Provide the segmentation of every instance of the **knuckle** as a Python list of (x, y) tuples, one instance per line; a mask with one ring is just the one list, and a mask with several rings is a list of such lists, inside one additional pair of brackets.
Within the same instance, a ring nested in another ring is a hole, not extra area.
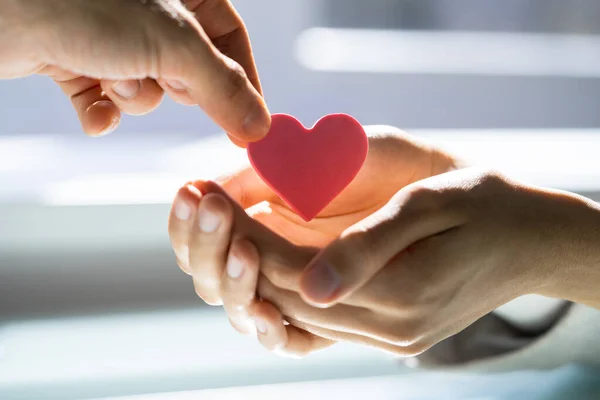
[(400, 197), (397, 199), (400, 210), (407, 215), (410, 220), (418, 221), (430, 218), (434, 218), (442, 214), (456, 214), (465, 208), (465, 204), (470, 203), (468, 197), (465, 197), (468, 192), (464, 185), (428, 186), (424, 184), (418, 184), (410, 187), (404, 193), (400, 192)]
[(195, 246), (190, 250), (189, 263), (189, 267), (200, 284), (206, 287), (212, 287), (216, 285), (220, 279), (219, 272), (222, 267), (222, 261), (218, 259), (218, 255), (216, 246), (211, 246), (205, 241), (200, 242), (197, 238), (194, 238)]
[(225, 56), (225, 61), (227, 68), (227, 73), (226, 79), (227, 83), (225, 93), (224, 93), (227, 99), (232, 100), (237, 98), (247, 90), (248, 86), (248, 79), (246, 73), (241, 65), (234, 61), (226, 57)]
[(483, 174), (484, 178), (485, 179), (491, 182), (496, 182), (500, 181), (504, 179), (504, 175), (498, 170), (493, 168), (491, 168), (483, 170)]
[(502, 173), (497, 170), (493, 169), (485, 170), (480, 179), (480, 184), (482, 187), (497, 188), (505, 184), (506, 178)]
[(483, 188), (488, 189), (498, 187), (506, 183), (507, 179), (501, 172), (495, 169), (491, 168), (474, 168), (471, 173), (470, 180), (470, 184), (466, 184), (464, 189), (467, 191), (470, 189), (478, 189)]
[(473, 212), (485, 209), (497, 203), (494, 194), (500, 192), (507, 187), (508, 180), (503, 174), (496, 170), (492, 169), (478, 169), (475, 173), (471, 180), (463, 189), (463, 195), (461, 199), (462, 208), (467, 208)]
[(421, 214), (426, 214), (439, 210), (441, 203), (441, 198), (440, 191), (434, 188), (422, 185), (414, 185), (407, 190), (404, 194), (401, 202), (404, 209), (411, 212)]
[(259, 265), (260, 259), (256, 247), (251, 242), (246, 239), (237, 237), (232, 242), (229, 257), (234, 257), (238, 259), (244, 266), (245, 270), (253, 276), (259, 272)]
[(239, 312), (247, 310), (252, 303), (255, 299), (255, 295), (254, 288), (250, 289), (242, 290), (236, 290), (232, 287), (227, 285), (224, 291), (224, 301), (230, 304), (232, 308)]

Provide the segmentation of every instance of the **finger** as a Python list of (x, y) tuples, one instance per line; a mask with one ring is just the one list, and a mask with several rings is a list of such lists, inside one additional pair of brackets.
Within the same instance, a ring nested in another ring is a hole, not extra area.
[(259, 273), (259, 258), (258, 251), (254, 245), (247, 240), (241, 238), (237, 238), (232, 241), (221, 281), (221, 294), (225, 311), (226, 311), (233, 326), (242, 333), (247, 334), (254, 331), (252, 322), (248, 311), (256, 299), (257, 282)]
[(233, 208), (234, 231), (236, 236), (245, 238), (252, 242), (257, 248), (261, 258), (261, 273), (268, 275), (270, 280), (279, 287), (291, 289), (298, 288), (298, 281), (301, 273), (310, 260), (316, 255), (316, 249), (293, 245), (289, 241), (274, 233), (268, 228), (251, 218), (240, 205), (232, 200), (219, 185), (213, 182), (198, 181), (193, 184), (201, 193), (206, 194), (210, 193), (222, 196)]
[(227, 135), (231, 142), (237, 146), (241, 148), (247, 148), (248, 144), (248, 142), (242, 140), (237, 138), (234, 136), (228, 133), (227, 134)]
[(261, 87), (253, 55), (248, 33), (242, 19), (229, 0), (185, 0), (186, 5), (189, 10), (195, 13), (196, 18), (214, 45), (221, 53), (237, 62), (245, 71), (250, 81), (258, 92), (261, 93)]
[(139, 80), (125, 80), (121, 81), (103, 80), (101, 82), (102, 88), (106, 94), (119, 108), (122, 112), (132, 115), (141, 115), (146, 114), (156, 109), (162, 101), (164, 92), (155, 80), (151, 79), (145, 79)]
[(256, 327), (257, 336), (261, 344), (269, 350), (281, 355), (291, 357), (303, 357), (333, 345), (334, 341), (317, 336), (291, 325), (285, 325), (281, 315), (277, 309), (270, 303), (262, 301), (255, 304), (251, 311)]
[(178, 80), (174, 79), (168, 80), (162, 79), (158, 79), (157, 83), (162, 89), (172, 100), (181, 105), (188, 106), (197, 106), (198, 104), (196, 100), (192, 96), (190, 92), (188, 87), (182, 82)]
[(396, 345), (361, 335), (333, 330), (291, 319), (290, 323), (300, 332), (311, 335), (318, 338), (323, 341), (327, 340), (332, 343), (339, 342), (345, 342), (364, 346), (372, 348), (401, 357), (413, 357), (420, 354), (425, 351), (431, 346), (416, 343), (406, 346)]
[(394, 344), (364, 335), (332, 329), (315, 324), (302, 321), (286, 316), (285, 318), (290, 324), (284, 325), (282, 315), (273, 304), (263, 301), (255, 304), (251, 311), (256, 323), (259, 341), (268, 349), (282, 355), (297, 357), (303, 357), (321, 350), (341, 341), (370, 347), (399, 356), (406, 357), (418, 355), (431, 346), (423, 343), (412, 343), (404, 345)]
[[(357, 334), (370, 335), (382, 342), (402, 343), (401, 332), (386, 325), (385, 320), (377, 320), (370, 310), (362, 309), (340, 305), (327, 309), (318, 309), (304, 303), (299, 295), (292, 292), (287, 293), (275, 286), (293, 286), (304, 259), (310, 255), (310, 250), (295, 247), (291, 245), (248, 217), (239, 205), (233, 205), (234, 213), (236, 234), (241, 234), (252, 241), (258, 249), (261, 256), (260, 270), (271, 270), (270, 275), (275, 277), (274, 284), (263, 276), (259, 277), (258, 290), (259, 295), (281, 309), (286, 318), (292, 318), (322, 325), (328, 329)], [(258, 332), (267, 332), (271, 326), (273, 336), (265, 336), (263, 340), (266, 347), (278, 350), (285, 348), (287, 329), (285, 335), (282, 331), (280, 314), (274, 306), (267, 314), (270, 324), (262, 325), (260, 319), (256, 320)], [(194, 184), (202, 193), (221, 193), (225, 199), (225, 194), (219, 186), (211, 182), (203, 182), (199, 181)], [(387, 333), (392, 332), (393, 336)]]
[(219, 178), (217, 182), (233, 200), (242, 206), (242, 208), (246, 209), (264, 201), (272, 201), (277, 199), (276, 195), (270, 188), (259, 176), (253, 168), (248, 167), (231, 175)]
[(229, 316), (232, 326), (241, 333), (246, 334), (256, 331), (260, 341), (265, 347), (282, 355), (298, 357), (306, 355), (330, 346), (334, 342), (320, 338), (291, 326), (285, 326), (280, 313), (273, 305), (265, 301), (256, 301), (256, 288), (259, 271), (259, 257), (257, 249), (248, 240), (238, 239), (232, 243), (225, 273), (222, 290), (224, 306)]
[[(156, 29), (153, 41), (157, 43), (161, 55), (159, 69), (161, 71), (160, 78), (166, 82), (164, 89), (175, 98), (181, 97), (183, 92), (187, 92), (194, 103), (199, 105), (212, 119), (228, 133), (244, 142), (256, 141), (264, 137), (269, 130), (271, 121), (270, 114), (261, 95), (248, 78), (247, 72), (238, 62), (222, 54), (214, 45), (202, 26), (189, 12), (180, 10), (176, 2), (164, 2), (163, 6), (180, 16), (187, 24), (183, 28), (173, 21), (169, 24), (162, 24), (166, 29)], [(178, 93), (173, 93), (172, 88), (176, 88)]]
[(233, 224), (233, 210), (231, 204), (222, 196), (210, 193), (202, 196), (196, 214), (196, 219), (192, 225), (189, 249), (190, 268), (192, 272), (194, 284), (197, 294), (207, 303), (211, 305), (222, 305), (222, 300), (220, 290), (222, 276), (226, 261), (231, 238), (231, 232)]
[(260, 277), (258, 284), (262, 299), (269, 301), (279, 310), (286, 320), (291, 319), (335, 331), (358, 335), (394, 345), (408, 346), (420, 338), (414, 337), (412, 328), (413, 322), (407, 319), (405, 324), (407, 327), (391, 325), (392, 320), (396, 324), (399, 318), (392, 319), (386, 314), (384, 315), (377, 310), (373, 311), (363, 307), (352, 306), (344, 304), (337, 304), (329, 308), (323, 309), (314, 307), (304, 302), (298, 293), (278, 288), (267, 279)]
[(61, 89), (70, 99), (77, 114), (84, 132), (91, 136), (101, 136), (109, 133), (115, 130), (119, 123), (121, 116), (119, 108), (106, 96), (102, 89), (98, 80), (80, 76), (73, 73), (54, 66), (47, 66), (38, 73), (51, 77), (58, 85)]
[(386, 206), (345, 231), (341, 236), (322, 251), (311, 263), (303, 274), (300, 284), (302, 295), (305, 301), (316, 306), (328, 307), (350, 296), (367, 282), (385, 266), (390, 260), (409, 246), (419, 240), (457, 226), (462, 223), (463, 218), (457, 213), (444, 209), (443, 200), (435, 191), (408, 186), (397, 193)]
[(172, 247), (175, 253), (178, 265), (187, 274), (192, 275), (189, 260), (189, 253), (190, 235), (193, 222), (195, 218), (196, 209), (201, 197), (200, 193), (194, 186), (187, 185), (179, 190), (171, 209), (168, 226), (169, 235)]
[(77, 112), (83, 129), (86, 134), (93, 137), (97, 137), (106, 135), (114, 131), (119, 125), (121, 118), (121, 114), (119, 108), (111, 101), (107, 99), (99, 86), (79, 94), (71, 98), (72, 103)]

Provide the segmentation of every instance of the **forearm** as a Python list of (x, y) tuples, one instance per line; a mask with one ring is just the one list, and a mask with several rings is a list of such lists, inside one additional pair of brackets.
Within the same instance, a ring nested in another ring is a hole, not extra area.
[(600, 205), (586, 198), (569, 193), (556, 192), (551, 194), (558, 197), (560, 209), (556, 214), (549, 215), (554, 225), (554, 229), (558, 236), (549, 232), (549, 236), (562, 238), (558, 240), (551, 240), (549, 244), (549, 254), (552, 260), (548, 260), (548, 265), (553, 271), (549, 283), (541, 290), (539, 294), (565, 299), (595, 307), (600, 309)]

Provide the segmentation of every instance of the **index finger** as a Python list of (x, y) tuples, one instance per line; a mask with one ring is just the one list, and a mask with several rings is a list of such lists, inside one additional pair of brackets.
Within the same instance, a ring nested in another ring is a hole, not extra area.
[[(196, 19), (200, 24), (215, 48), (225, 56), (239, 64), (246, 76), (258, 93), (262, 96), (262, 89), (252, 50), (248, 32), (242, 19), (229, 0), (184, 0), (186, 7), (195, 14)], [(228, 132), (231, 141), (239, 147), (246, 147), (248, 140), (236, 133)]]
[[(168, 23), (155, 25), (151, 31), (153, 38), (150, 42), (157, 45), (156, 50), (158, 65), (154, 68), (157, 72), (159, 82), (172, 98), (186, 104), (197, 104), (207, 113), (210, 118), (230, 135), (237, 139), (238, 145), (258, 140), (265, 136), (269, 130), (271, 121), (270, 114), (262, 96), (252, 83), (250, 77), (256, 78), (256, 73), (249, 47), (249, 41), (240, 43), (229, 43), (229, 49), (247, 56), (239, 58), (240, 62), (229, 57), (216, 47), (207, 33), (217, 25), (228, 25), (231, 19), (238, 18), (229, 2), (206, 0), (196, 9), (202, 11), (203, 18), (214, 19), (203, 27), (197, 18), (179, 2), (161, 2), (168, 12), (158, 17), (169, 19)], [(180, 20), (175, 22), (169, 15), (177, 15)], [(235, 38), (235, 29), (228, 34)], [(214, 3), (213, 9), (203, 9)], [(181, 19), (186, 22), (181, 24)]]
[(196, 18), (214, 45), (221, 53), (235, 61), (244, 69), (248, 78), (257, 91), (262, 94), (262, 90), (256, 66), (248, 33), (245, 25), (242, 19), (234, 7), (229, 0), (185, 0), (184, 2), (189, 10), (194, 13)]

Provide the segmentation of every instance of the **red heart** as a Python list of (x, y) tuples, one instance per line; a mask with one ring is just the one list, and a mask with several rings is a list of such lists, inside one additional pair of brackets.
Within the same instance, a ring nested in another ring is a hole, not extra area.
[(348, 186), (358, 173), (366, 158), (368, 150), (368, 142), (366, 134), (361, 124), (349, 115), (341, 114), (333, 114), (323, 117), (310, 129), (305, 128), (295, 117), (283, 114), (274, 114), (272, 118), (272, 127), (264, 139), (250, 144), (247, 149), (250, 162), (258, 174), (274, 191), (286, 203), (307, 222), (315, 217)]

